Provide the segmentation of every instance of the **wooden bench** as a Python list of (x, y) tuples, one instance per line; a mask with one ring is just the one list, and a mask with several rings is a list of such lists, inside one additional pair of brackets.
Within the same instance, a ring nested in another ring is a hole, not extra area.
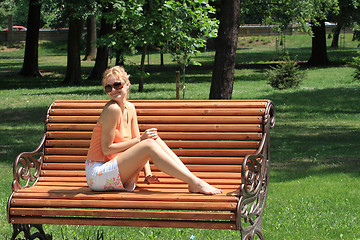
[(94, 192), (89, 189), (86, 182), (84, 163), (89, 145), (92, 131), (106, 101), (63, 101), (52, 102), (46, 117), (44, 135), (38, 148), (33, 152), (22, 153), (15, 159), (14, 170), (13, 192), (8, 201), (8, 220), (14, 227), (13, 240), (22, 231), (26, 239), (31, 239), (30, 230), (33, 226), (39, 231), (34, 234), (41, 239), (47, 238), (42, 228), (42, 224), (158, 227), (220, 229), (240, 230), (242, 239), (252, 239), (256, 235), (262, 239), (262, 218), (268, 190), (270, 154), (269, 129), (275, 125), (275, 111), (272, 102), (268, 100), (197, 100), (175, 101), (169, 100), (161, 101), (139, 100), (131, 101), (137, 109), (140, 131), (153, 127), (158, 128), (160, 137), (168, 144), (194, 174), (224, 191), (221, 195), (212, 196), (189, 193), (186, 184), (159, 171), (152, 165), (152, 170), (162, 183), (148, 185), (143, 183), (144, 177), (142, 172), (135, 192)]

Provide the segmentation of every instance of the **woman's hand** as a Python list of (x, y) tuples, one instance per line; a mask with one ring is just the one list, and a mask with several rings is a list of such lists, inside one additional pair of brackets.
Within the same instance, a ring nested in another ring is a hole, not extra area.
[(141, 140), (152, 139), (156, 140), (158, 137), (158, 133), (156, 128), (150, 128), (152, 129), (148, 129), (144, 131), (140, 138)]
[(144, 183), (149, 184), (158, 183), (160, 182), (158, 178), (156, 176), (152, 175), (149, 175), (145, 177), (144, 182)]

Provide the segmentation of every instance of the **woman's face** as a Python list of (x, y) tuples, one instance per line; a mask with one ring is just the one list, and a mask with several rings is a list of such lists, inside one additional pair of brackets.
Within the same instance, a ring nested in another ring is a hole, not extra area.
[[(113, 75), (109, 76), (105, 85), (105, 89), (107, 87), (110, 89), (111, 86), (111, 91), (107, 91), (106, 91), (109, 96), (112, 100), (122, 100), (126, 99), (128, 91), (130, 84), (130, 82), (125, 82), (120, 80)], [(120, 88), (116, 89), (116, 87), (120, 82), (121, 84)]]

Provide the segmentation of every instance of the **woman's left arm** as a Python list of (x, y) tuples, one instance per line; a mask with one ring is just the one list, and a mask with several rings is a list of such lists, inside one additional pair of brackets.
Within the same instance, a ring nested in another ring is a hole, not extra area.
[[(133, 104), (128, 102), (129, 110), (131, 109), (131, 113), (130, 116), (131, 120), (131, 124), (132, 138), (136, 138), (140, 137), (140, 133), (138, 123), (137, 116), (135, 108)], [(148, 160), (144, 166), (144, 171), (145, 177), (152, 176), (152, 174), (149, 162)]]

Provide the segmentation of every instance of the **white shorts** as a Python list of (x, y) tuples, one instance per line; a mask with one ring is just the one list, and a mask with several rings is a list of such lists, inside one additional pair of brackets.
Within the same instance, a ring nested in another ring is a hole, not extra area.
[(123, 186), (118, 168), (117, 162), (114, 160), (105, 163), (103, 162), (98, 162), (90, 160), (85, 161), (86, 167), (86, 177), (88, 186), (94, 191), (109, 191), (113, 190), (126, 191), (132, 191), (136, 188), (137, 177), (132, 180), (127, 186)]

